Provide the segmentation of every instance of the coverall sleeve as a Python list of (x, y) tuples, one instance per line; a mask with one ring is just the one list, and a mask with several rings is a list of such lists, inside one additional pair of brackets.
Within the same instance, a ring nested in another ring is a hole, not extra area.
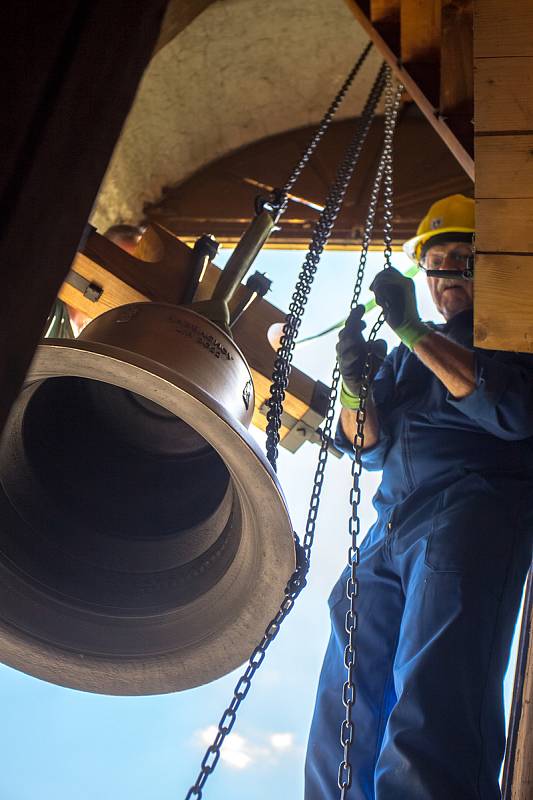
[(486, 431), (502, 439), (509, 440), (520, 440), (533, 436), (533, 356), (526, 354), (506, 353), (495, 351), (480, 352), (475, 350), (475, 367), (476, 387), (472, 393), (465, 398), (457, 399), (448, 393), (447, 398), (448, 402), (481, 426)]
[[(375, 377), (372, 388), (372, 392), (379, 423), (379, 437), (377, 442), (371, 447), (363, 449), (362, 462), (364, 467), (371, 471), (381, 470), (390, 445), (391, 438), (387, 426), (387, 401), (393, 396), (395, 381), (395, 360), (396, 350), (387, 356)], [(345, 435), (340, 420), (336, 428), (335, 445), (353, 459), (353, 444)]]

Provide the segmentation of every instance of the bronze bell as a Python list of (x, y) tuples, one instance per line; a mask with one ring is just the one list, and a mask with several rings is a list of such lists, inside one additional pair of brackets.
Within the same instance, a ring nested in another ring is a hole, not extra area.
[(189, 308), (157, 303), (138, 303), (111, 310), (96, 318), (76, 341), (50, 340), (39, 346), (24, 387), (13, 410), (0, 446), (0, 661), (35, 676), (68, 687), (109, 694), (147, 694), (168, 692), (198, 686), (228, 673), (246, 660), (277, 610), (295, 563), (291, 524), (278, 480), (248, 430), (254, 408), (253, 383), (243, 355), (223, 329)]

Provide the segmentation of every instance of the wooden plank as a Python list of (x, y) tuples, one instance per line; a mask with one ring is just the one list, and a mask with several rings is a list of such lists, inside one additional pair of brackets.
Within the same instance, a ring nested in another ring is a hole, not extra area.
[(533, 255), (479, 254), (476, 258), (476, 272), (474, 314), (474, 341), (476, 346), (496, 350), (526, 352), (533, 352)]
[(441, 27), (441, 0), (402, 0), (401, 9), (401, 60), (410, 74), (433, 105), (438, 109), (440, 97), (440, 49)]
[(524, 624), (529, 624), (529, 645), (522, 697), (522, 709), (516, 745), (516, 754), (513, 772), (512, 787), (510, 796), (512, 800), (530, 800), (533, 796), (533, 760), (531, 756), (533, 736), (533, 610), (529, 618)]
[(475, 59), (475, 128), (476, 132), (533, 131), (533, 82), (531, 78), (533, 67), (533, 56), (528, 57), (512, 57)]
[(371, 0), (370, 9), (370, 18), (374, 26), (384, 40), (395, 52), (399, 52), (400, 42), (400, 12), (401, 0)]
[(533, 56), (533, 3), (529, 0), (479, 0), (475, 4), (475, 27), (474, 56), (478, 58), (485, 57), (490, 58), (508, 56)]
[(440, 64), (441, 9), (441, 0), (402, 0), (401, 7), (401, 59), (404, 64), (419, 62), (426, 64)]
[(58, 0), (53, 4), (30, 4), (8, 0), (3, 5), (3, 16), (10, 21), (3, 42), (2, 76), (7, 90), (3, 96), (0, 148), (3, 157), (0, 178), (0, 261), (3, 281), (0, 296), (0, 430), (20, 388), (53, 303), (73, 259), (114, 146), (157, 37), (166, 0), (149, 3), (112, 0), (92, 4), (78, 0)]
[(420, 109), (426, 118), (450, 150), (470, 179), (474, 181), (474, 162), (472, 154), (467, 150), (438, 113), (438, 109), (429, 100), (405, 67), (398, 60), (398, 56), (388, 45), (361, 9), (359, 3), (354, 0), (344, 0), (357, 21), (365, 31), (383, 57), (390, 65), (397, 79), (402, 82), (407, 92)]
[(476, 201), (476, 248), (478, 252), (527, 253), (533, 253), (533, 198), (523, 199), (480, 199)]
[(442, 12), (440, 91), (440, 111), (445, 116), (463, 113), (467, 116), (467, 121), (471, 123), (473, 115), (473, 0), (443, 0)]
[(370, 18), (373, 23), (382, 22), (400, 23), (400, 8), (401, 4), (400, 0), (371, 0), (370, 7)]
[(533, 134), (529, 135), (497, 135), (476, 137), (475, 147), (477, 174), (475, 189), (476, 198), (530, 198), (533, 194)]

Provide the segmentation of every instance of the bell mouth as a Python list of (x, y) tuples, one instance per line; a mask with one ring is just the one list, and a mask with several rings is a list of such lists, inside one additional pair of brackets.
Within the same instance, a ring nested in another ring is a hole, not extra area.
[(218, 583), (236, 553), (240, 538), (239, 509), (235, 505), (231, 477), (221, 457), (198, 432), (161, 406), (121, 387), (77, 377), (58, 377), (25, 388), (10, 419), (0, 453), (0, 482), (12, 510), (25, 524), (26, 535), (21, 534), (20, 525), (6, 527), (0, 542), (0, 549), (26, 578), (70, 605), (85, 605), (114, 614), (161, 613), (191, 602)]
[[(58, 341), (39, 346), (24, 389), (12, 412), (0, 448), (0, 661), (44, 680), (85, 691), (123, 695), (155, 694), (192, 688), (227, 674), (247, 659), (278, 610), (295, 563), (292, 529), (283, 496), (272, 469), (244, 426), (221, 406), (213, 395), (182, 374), (147, 357), (106, 344)], [(142, 430), (122, 423), (128, 415), (145, 420)]]

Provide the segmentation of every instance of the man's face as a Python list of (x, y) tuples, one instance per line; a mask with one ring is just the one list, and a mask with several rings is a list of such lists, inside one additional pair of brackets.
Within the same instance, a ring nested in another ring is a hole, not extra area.
[[(458, 278), (427, 278), (430, 293), (437, 309), (447, 321), (462, 311), (472, 307), (473, 303), (473, 282)], [(449, 242), (450, 243), (437, 244), (429, 248), (423, 262), (425, 269), (435, 269), (463, 271), (466, 266), (464, 257), (472, 254), (472, 247), (469, 243)]]

